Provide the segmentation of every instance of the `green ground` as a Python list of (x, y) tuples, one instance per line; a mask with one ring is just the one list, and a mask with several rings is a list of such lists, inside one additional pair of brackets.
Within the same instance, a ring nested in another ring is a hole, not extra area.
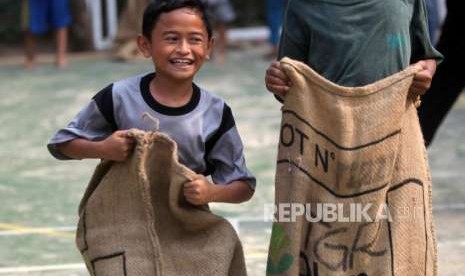
[[(45, 146), (48, 139), (58, 128), (64, 126), (97, 91), (112, 81), (151, 70), (149, 62), (120, 63), (104, 58), (90, 58), (72, 62), (70, 67), (62, 71), (58, 71), (51, 65), (45, 65), (27, 73), (18, 65), (0, 66), (0, 124), (2, 128), (0, 135), (0, 201), (2, 205), (0, 212), (0, 232), (19, 227), (42, 227), (75, 226), (77, 218), (77, 206), (90, 176), (97, 161), (57, 161), (50, 156)], [(262, 211), (260, 206), (273, 201), (273, 191), (274, 163), (279, 123), (279, 106), (265, 90), (262, 84), (263, 76), (267, 62), (257, 59), (257, 50), (251, 50), (244, 53), (232, 52), (227, 63), (223, 66), (212, 63), (207, 64), (197, 78), (197, 82), (202, 86), (219, 94), (227, 100), (236, 116), (237, 124), (245, 142), (248, 164), (259, 180), (256, 196), (250, 203), (239, 205), (219, 204), (213, 207), (218, 213), (230, 217), (261, 217)], [(56, 237), (53, 233), (34, 235), (0, 236), (0, 267), (6, 267), (72, 263), (80, 262), (80, 257), (74, 248), (73, 237)]]
[[(0, 65), (0, 189), (0, 275), (2, 268), (9, 267), (79, 263), (81, 259), (75, 248), (72, 232), (60, 233), (54, 232), (26, 235), (12, 235), (5, 232), (23, 227), (46, 227), (75, 226), (77, 219), (77, 205), (97, 161), (56, 161), (48, 153), (44, 144), (57, 128), (64, 126), (97, 91), (111, 82), (131, 75), (145, 72), (151, 69), (147, 62), (117, 63), (105, 58), (90, 57), (72, 61), (70, 67), (60, 72), (51, 65), (45, 65), (27, 73), (18, 65)], [(261, 59), (264, 49), (254, 47), (232, 51), (224, 67), (209, 62), (196, 79), (200, 85), (223, 96), (233, 109), (239, 129), (245, 144), (248, 165), (258, 178), (257, 194), (249, 203), (238, 205), (219, 204), (214, 206), (215, 211), (225, 216), (263, 219), (263, 203), (272, 203), (276, 147), (280, 120), (279, 105), (265, 90), (263, 83), (264, 72), (268, 62)], [(436, 214), (439, 242), (441, 275), (464, 275), (465, 236), (461, 230), (465, 224), (465, 189), (462, 172), (465, 167), (465, 129), (463, 125), (465, 117), (465, 104), (463, 98), (446, 122), (430, 152), (430, 158), (434, 181)], [(241, 227), (241, 237), (244, 243), (251, 276), (263, 275), (269, 234), (268, 225), (263, 223), (244, 223)], [(87, 275), (81, 270), (76, 271), (63, 271), (48, 275)]]

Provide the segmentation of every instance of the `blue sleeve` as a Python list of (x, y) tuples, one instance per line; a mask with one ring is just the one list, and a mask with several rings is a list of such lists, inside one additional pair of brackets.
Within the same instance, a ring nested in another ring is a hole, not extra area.
[(256, 183), (256, 179), (246, 167), (245, 159), (243, 153), (243, 145), (235, 125), (233, 116), (229, 107), (225, 105), (221, 124), (216, 134), (217, 137), (212, 139), (212, 143), (206, 144), (207, 154), (207, 161), (213, 182), (217, 184), (228, 184), (237, 180), (243, 180), (253, 189), (255, 189)]
[(50, 153), (56, 158), (62, 160), (72, 159), (65, 155), (58, 150), (57, 145), (66, 142), (79, 138), (80, 138), (92, 141), (98, 141), (103, 140), (112, 134), (116, 129), (113, 116), (112, 90), (112, 86), (108, 86), (97, 94), (72, 120), (66, 127), (57, 131), (48, 142), (47, 146)]

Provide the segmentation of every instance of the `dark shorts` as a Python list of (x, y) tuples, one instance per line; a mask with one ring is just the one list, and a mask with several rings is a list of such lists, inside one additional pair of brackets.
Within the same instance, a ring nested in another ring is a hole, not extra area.
[(68, 26), (71, 22), (71, 18), (68, 0), (28, 0), (29, 8), (29, 21), (28, 28), (29, 26), (29, 31), (35, 34), (40, 34), (46, 32), (51, 28), (56, 29)]

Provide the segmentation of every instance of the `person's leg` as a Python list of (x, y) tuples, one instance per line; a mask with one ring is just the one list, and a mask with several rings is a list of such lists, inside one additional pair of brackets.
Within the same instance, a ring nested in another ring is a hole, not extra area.
[(226, 51), (228, 44), (227, 37), (228, 25), (235, 19), (236, 15), (234, 10), (231, 4), (228, 0), (218, 0), (213, 3), (211, 7), (212, 11), (212, 14), (214, 14), (216, 26), (215, 29), (217, 37), (215, 44), (215, 51), (216, 49), (215, 57), (215, 61), (221, 64), (225, 61), (226, 55)]
[(30, 31), (26, 31), (25, 34), (24, 40), (25, 50), (25, 56), (26, 60), (25, 61), (25, 65), (24, 65), (26, 69), (31, 69), (35, 67), (36, 63), (36, 42), (34, 36)]
[(66, 67), (68, 64), (66, 54), (67, 54), (68, 40), (68, 31), (66, 27), (63, 27), (56, 30), (56, 50), (57, 48), (56, 55), (56, 63), (57, 67), (62, 68)]
[(283, 0), (268, 0), (266, 4), (267, 4), (267, 20), (269, 32), (270, 32), (269, 37), (269, 42), (271, 46), (270, 52), (265, 55), (265, 58), (275, 58), (277, 54), (277, 50), (279, 39), (280, 34), (280, 30), (282, 23), (282, 19), (284, 11), (284, 5)]
[(225, 62), (227, 43), (227, 28), (225, 23), (219, 22), (218, 22), (216, 26), (217, 39), (215, 43), (216, 45), (217, 53), (215, 57), (215, 61), (221, 64)]
[(34, 36), (44, 33), (48, 30), (46, 5), (43, 0), (31, 0), (27, 1), (23, 1), (23, 5), (26, 5), (23, 10), (24, 14), (25, 36), (24, 35), (25, 57), (25, 69), (32, 69), (36, 64), (36, 57), (37, 53), (36, 44), (36, 37)]
[(67, 59), (68, 39), (68, 27), (71, 22), (71, 17), (70, 13), (68, 0), (50, 0), (51, 18), (52, 24), (56, 31), (56, 63), (57, 67), (62, 68), (68, 65)]

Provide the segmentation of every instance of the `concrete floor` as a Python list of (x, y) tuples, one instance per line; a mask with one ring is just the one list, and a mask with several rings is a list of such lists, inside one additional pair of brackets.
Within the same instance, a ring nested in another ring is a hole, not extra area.
[[(241, 54), (232, 52), (225, 70), (212, 65), (201, 78), (207, 86), (224, 89), (221, 95), (230, 100), (235, 111), (239, 113), (237, 121), (244, 136), (245, 144), (249, 145), (248, 150), (252, 166), (259, 172), (258, 176), (262, 183), (255, 203), (239, 207), (218, 207), (221, 214), (235, 216), (251, 211), (249, 215), (259, 217), (262, 213), (261, 206), (272, 201), (273, 195), (272, 183), (274, 170), (273, 159), (275, 155), (275, 137), (279, 122), (279, 106), (266, 94), (262, 83), (264, 71), (268, 62), (260, 59), (266, 50), (262, 47), (246, 47)], [(463, 172), (465, 164), (465, 99), (463, 96), (446, 119), (429, 151), (429, 158), (433, 179), (434, 211), (439, 253), (439, 276), (458, 276), (465, 275), (465, 179)], [(77, 55), (71, 57), (71, 64), (76, 63), (61, 74), (49, 68), (22, 75), (20, 68), (22, 57), (11, 57), (0, 60), (0, 95), (6, 94), (16, 81), (20, 81), (27, 84), (21, 84), (19, 91), (31, 89), (31, 93), (43, 93), (30, 87), (42, 87), (48, 80), (42, 81), (45, 75), (62, 74), (63, 80), (69, 82), (76, 78), (86, 79), (89, 85), (83, 88), (85, 100), (78, 96), (71, 97), (75, 91), (69, 92), (69, 99), (66, 89), (61, 96), (52, 99), (72, 103), (71, 110), (65, 116), (72, 116), (76, 110), (75, 106), (81, 106), (95, 88), (101, 85), (96, 77), (105, 78), (107, 71), (114, 70), (123, 75), (128, 71), (134, 72), (141, 64), (125, 65), (117, 65), (102, 61), (107, 55), (93, 53), (89, 55)], [(37, 163), (26, 152), (38, 152), (53, 128), (63, 123), (66, 119), (55, 119), (51, 122), (47, 121), (38, 124), (48, 129), (30, 144), (19, 139), (20, 144), (9, 144), (6, 133), (0, 137), (1, 150), (0, 157), (4, 160), (14, 160), (8, 148), (23, 146), (25, 158), (31, 158), (30, 163), (3, 162), (0, 171), (0, 190), (3, 194), (2, 201), (13, 208), (3, 208), (12, 212), (20, 207), (25, 210), (34, 209), (26, 204), (19, 204), (35, 198), (14, 199), (14, 196), (21, 193), (16, 190), (24, 184), (17, 179), (11, 183), (21, 182), (15, 186), (10, 186), (6, 175), (10, 170), (16, 170), (15, 175), (25, 175), (24, 181), (31, 180), (26, 176), (34, 174), (36, 181), (43, 175), (43, 181), (53, 183), (52, 171), (31, 171)], [(264, 275), (270, 233), (269, 224), (242, 223), (240, 236), (244, 245), (249, 275), (256, 276)], [(59, 217), (40, 217), (24, 215), (16, 215), (20, 223), (38, 224), (42, 221), (51, 221), (56, 223), (73, 224), (78, 200), (82, 191), (82, 181), (88, 179), (88, 172), (95, 164), (89, 164), (76, 173), (75, 163), (70, 165), (63, 165), (58, 172), (72, 174), (70, 186), (75, 182), (76, 188), (62, 192), (71, 195), (66, 199), (69, 203), (63, 207), (67, 211)], [(4, 247), (0, 237), (0, 275), (57, 276), (77, 276), (88, 275), (83, 266), (75, 268), (49, 270), (40, 272), (21, 272), (20, 267), (30, 267), (28, 261), (12, 264), (5, 261), (9, 255), (15, 254), (13, 248)], [(9, 134), (17, 132), (16, 125), (26, 128), (29, 124), (20, 118), (16, 122), (7, 109), (5, 102), (0, 114), (5, 118), (3, 128), (11, 126)], [(230, 90), (217, 83), (217, 78), (226, 72), (233, 72), (223, 81), (228, 85), (234, 84), (239, 79), (245, 91)], [(94, 72), (89, 66), (96, 60), (102, 62), (102, 68)], [(17, 266), (16, 272), (2, 273), (2, 268)], [(249, 112), (255, 104), (261, 106), (261, 114)], [(55, 205), (48, 209), (44, 209), (44, 213), (60, 210), (61, 205)], [(0, 211), (0, 220), (11, 220), (6, 211)], [(38, 111), (39, 116), (47, 116), (47, 113), (26, 105), (29, 110)], [(80, 259), (72, 256), (64, 262), (79, 263)], [(53, 161), (44, 158), (39, 161), (50, 167)], [(51, 255), (49, 264), (53, 264), (61, 253), (57, 253), (55, 257)], [(248, 108), (238, 109), (244, 102), (249, 102)], [(45, 56), (44, 61), (52, 62), (53, 56)], [(26, 79), (32, 80), (31, 84), (26, 83)], [(29, 170), (22, 171), (27, 166)], [(73, 248), (71, 241), (69, 248)]]

